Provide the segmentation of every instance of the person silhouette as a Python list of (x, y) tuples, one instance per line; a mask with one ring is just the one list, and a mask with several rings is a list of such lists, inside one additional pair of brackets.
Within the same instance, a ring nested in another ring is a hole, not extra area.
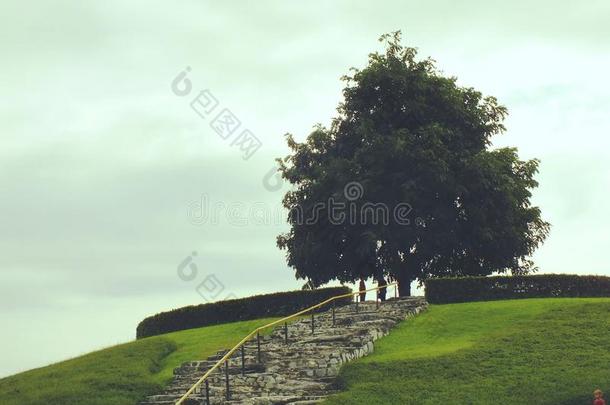
[(359, 293), (360, 298), (360, 302), (364, 302), (366, 297), (366, 286), (364, 281), (361, 277), (360, 281), (359, 286), (360, 295)]
[(387, 283), (383, 276), (380, 276), (377, 280), (378, 287), (383, 287), (378, 290), (378, 294), (379, 300), (383, 302), (384, 301), (386, 300), (386, 293), (387, 287), (384, 287), (388, 284)]

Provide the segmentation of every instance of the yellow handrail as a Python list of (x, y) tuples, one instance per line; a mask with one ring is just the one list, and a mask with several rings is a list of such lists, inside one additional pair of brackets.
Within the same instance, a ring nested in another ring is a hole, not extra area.
[(388, 284), (368, 289), (332, 297), (322, 302), (300, 311), (294, 314), (290, 315), (257, 328), (245, 337), (230, 350), (191, 387), (176, 403), (175, 405), (181, 405), (210, 375), (216, 369), (223, 363), (229, 359), (233, 353), (249, 340), (253, 336), (263, 330), (283, 322), (293, 319), (338, 299), (350, 297), (371, 291), (376, 291), (385, 288), (393, 286), (398, 290), (398, 282)]

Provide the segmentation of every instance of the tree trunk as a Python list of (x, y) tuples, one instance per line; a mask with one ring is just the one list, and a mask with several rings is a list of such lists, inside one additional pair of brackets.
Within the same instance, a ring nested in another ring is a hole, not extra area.
[(399, 282), (399, 296), (402, 297), (406, 297), (411, 295), (411, 281), (406, 281), (404, 282)]
[(398, 281), (399, 285), (398, 291), (400, 297), (406, 297), (411, 295), (411, 283), (413, 280), (409, 277), (403, 274), (397, 274), (399, 275), (394, 275), (394, 279)]

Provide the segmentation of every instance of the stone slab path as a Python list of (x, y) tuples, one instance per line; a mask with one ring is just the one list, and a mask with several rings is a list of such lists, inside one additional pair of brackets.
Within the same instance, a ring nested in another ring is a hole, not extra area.
[[(386, 301), (377, 306), (374, 301), (336, 307), (334, 327), (331, 310), (314, 314), (314, 333), (309, 315), (287, 326), (288, 342), (286, 338), (284, 325), (277, 326), (270, 335), (261, 337), (261, 363), (258, 362), (256, 339), (246, 344), (244, 350), (245, 368), (242, 373), (241, 350), (236, 351), (229, 362), (230, 400), (226, 400), (226, 371), (224, 366), (214, 372), (209, 379), (210, 404), (206, 404), (204, 384), (184, 404), (191, 405), (289, 405), (302, 405), (319, 403), (327, 396), (336, 392), (333, 384), (342, 364), (373, 352), (375, 340), (387, 334), (397, 323), (426, 309), (427, 304), (423, 297), (406, 297)], [(175, 369), (173, 381), (162, 394), (149, 397), (140, 405), (166, 405), (173, 404), (208, 370), (227, 352), (221, 351), (205, 360), (188, 362)]]

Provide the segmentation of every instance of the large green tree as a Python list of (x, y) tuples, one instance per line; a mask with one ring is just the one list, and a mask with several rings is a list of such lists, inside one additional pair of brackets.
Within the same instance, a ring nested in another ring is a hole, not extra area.
[(296, 276), (315, 286), (334, 280), (350, 282), (362, 277), (388, 276), (400, 282), (400, 295), (410, 295), (410, 282), (437, 276), (460, 275), (487, 275), (496, 272), (528, 273), (534, 270), (530, 256), (547, 236), (550, 225), (541, 218), (540, 208), (530, 205), (531, 190), (536, 187), (537, 160), (520, 161), (515, 148), (491, 149), (491, 137), (504, 131), (503, 123), (508, 111), (492, 97), (484, 97), (475, 89), (458, 86), (455, 77), (445, 77), (436, 68), (432, 59), (418, 59), (416, 49), (401, 46), (400, 32), (381, 36), (386, 45), (385, 53), (370, 54), (368, 66), (345, 77), (344, 99), (330, 128), (318, 125), (302, 144), (288, 134), (287, 141), (292, 153), (280, 161), (282, 175), (294, 186), (284, 197), (284, 205), (289, 211), (290, 232), (278, 236), (278, 246), (287, 251), (287, 263), (296, 270)]

